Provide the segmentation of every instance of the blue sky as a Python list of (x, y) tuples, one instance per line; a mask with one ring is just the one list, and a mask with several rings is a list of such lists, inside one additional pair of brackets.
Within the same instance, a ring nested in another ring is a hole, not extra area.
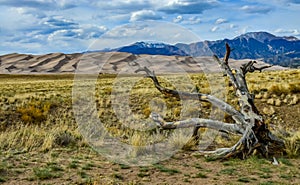
[[(0, 54), (10, 53), (14, 52), (40, 54), (52, 52), (64, 52), (69, 53), (86, 51), (96, 41), (105, 36), (109, 35), (111, 39), (119, 40), (121, 36), (125, 41), (128, 33), (132, 33), (133, 26), (127, 25), (137, 25), (141, 31), (138, 39), (142, 40), (143, 36), (141, 34), (145, 33), (145, 40), (149, 39), (149, 33), (153, 41), (159, 40), (163, 40), (155, 34), (150, 34), (151, 30), (143, 31), (142, 24), (137, 24), (145, 21), (160, 22), (158, 25), (163, 26), (162, 21), (166, 26), (170, 25), (177, 26), (190, 31), (195, 34), (202, 40), (214, 40), (226, 38), (230, 39), (247, 32), (256, 31), (267, 31), (273, 34), (281, 36), (295, 36), (300, 38), (300, 0), (238, 0), (234, 1), (226, 0), (204, 0), (200, 1), (184, 0), (154, 0), (150, 1), (140, 0), (112, 0), (108, 1), (76, 0), (0, 0), (0, 38), (1, 42), (0, 49)], [(173, 29), (161, 29), (156, 25), (156, 32), (168, 32)], [(186, 34), (186, 42), (191, 42), (188, 37), (189, 31)], [(122, 26), (121, 33), (116, 31), (116, 26), (118, 30)], [(111, 34), (113, 33), (118, 33), (122, 35)], [(108, 42), (106, 47), (110, 47)]]

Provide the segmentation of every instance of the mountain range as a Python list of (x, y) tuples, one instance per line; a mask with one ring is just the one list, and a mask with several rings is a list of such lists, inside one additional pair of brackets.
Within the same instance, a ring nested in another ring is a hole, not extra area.
[(141, 42), (137, 42), (129, 46), (125, 46), (115, 49), (109, 51), (113, 51), (124, 52), (135, 54), (140, 54), (159, 55), (165, 55), (170, 56), (174, 55), (181, 56), (188, 56), (188, 54), (180, 48), (175, 45), (175, 46), (163, 43), (142, 42)]
[(267, 32), (248, 32), (250, 33), (243, 34), (232, 39), (226, 39), (214, 41), (203, 41), (189, 44), (181, 43), (173, 45), (161, 43), (157, 43), (137, 42), (131, 45), (109, 50), (112, 51), (126, 52), (136, 54), (165, 55), (172, 56), (172, 55), (200, 57), (201, 56), (211, 56), (213, 53), (220, 57), (224, 56), (225, 48), (225, 43), (228, 43), (234, 51), (232, 52), (230, 57), (237, 60), (244, 59), (261, 59), (265, 62), (271, 64), (295, 68), (300, 67), (300, 40), (297, 38), (292, 36), (286, 37), (282, 37), (276, 36)]
[(129, 72), (123, 69), (128, 67), (132, 61), (144, 62), (146, 61), (145, 65), (151, 65), (151, 69), (162, 72), (179, 72), (175, 66), (180, 66), (185, 72), (201, 72), (201, 70), (212, 71), (212, 72), (217, 70), (216, 64), (213, 60), (213, 53), (223, 58), (225, 51), (225, 43), (229, 44), (233, 50), (230, 57), (230, 65), (237, 67), (253, 59), (257, 60), (259, 66), (263, 66), (267, 63), (276, 65), (270, 69), (275, 70), (286, 69), (286, 67), (291, 67), (300, 68), (300, 40), (295, 37), (279, 37), (266, 32), (251, 32), (239, 36), (233, 39), (226, 39), (214, 41), (203, 41), (189, 44), (183, 43), (172, 45), (164, 43), (142, 42), (138, 42), (128, 46), (123, 46), (119, 48), (102, 51), (90, 51), (86, 52), (69, 54), (61, 53), (53, 53), (37, 55), (27, 54), (12, 53), (0, 56), (0, 74), (41, 73), (72, 73), (80, 71), (83, 72), (98, 72), (101, 66), (101, 73), (112, 73), (117, 74), (121, 72), (132, 73), (129, 68)]

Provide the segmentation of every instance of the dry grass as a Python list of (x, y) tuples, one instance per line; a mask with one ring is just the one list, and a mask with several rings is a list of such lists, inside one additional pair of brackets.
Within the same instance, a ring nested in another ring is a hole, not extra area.
[(291, 136), (286, 138), (285, 139), (285, 144), (286, 148), (285, 150), (288, 156), (291, 157), (296, 157), (300, 156), (300, 131), (296, 131), (298, 132), (291, 133)]
[[(83, 142), (76, 127), (76, 123), (72, 114), (71, 94), (73, 81), (72, 76), (66, 75), (59, 79), (55, 76), (48, 75), (42, 76), (21, 76), (15, 75), (6, 77), (2, 75), (0, 100), (1, 110), (0, 119), (1, 123), (0, 128), (3, 131), (0, 133), (1, 148), (19, 148), (23, 146), (26, 150), (30, 150), (40, 148), (43, 150), (48, 150), (58, 145), (66, 145), (65, 143)], [(142, 142), (141, 136), (134, 134), (134, 130), (124, 128), (122, 124), (127, 123), (141, 128), (150, 127), (148, 117), (152, 110), (161, 114), (167, 120), (177, 120), (192, 117), (208, 117), (210, 106), (202, 105), (198, 102), (188, 102), (184, 106), (180, 100), (164, 96), (157, 91), (149, 79), (134, 77), (125, 77), (119, 80), (121, 84), (125, 84), (119, 91), (123, 93), (129, 92), (129, 107), (131, 110), (131, 116), (120, 121), (119, 117), (116, 113), (126, 117), (127, 112), (117, 112), (113, 106), (110, 94), (114, 91), (112, 87), (115, 83), (114, 78), (101, 76), (98, 81), (96, 87), (96, 102), (99, 118), (113, 135), (121, 138), (124, 134), (130, 136), (124, 141), (139, 146), (135, 141)], [(296, 70), (288, 70), (290, 71), (256, 73), (248, 75), (249, 87), (251, 91), (261, 98), (267, 98), (266, 103), (275, 94), (278, 98), (273, 100), (274, 104), (278, 100), (282, 103), (297, 102), (300, 86), (299, 82), (294, 79), (299, 79), (300, 73)], [(180, 84), (175, 87), (188, 91), (195, 91), (196, 89), (201, 92), (209, 93), (210, 87), (205, 75), (201, 74), (193, 74), (189, 77), (194, 83), (194, 87), (187, 83), (179, 76), (164, 76), (159, 78), (164, 86), (171, 88), (175, 88), (171, 83)], [(187, 134), (182, 134), (175, 132), (173, 137), (171, 133), (171, 139), (175, 146), (183, 146), (190, 138), (184, 138)], [(227, 101), (238, 104), (234, 97), (233, 87), (231, 86), (226, 90), (227, 96)], [(131, 84), (131, 89), (127, 89), (126, 84)]]
[[(0, 75), (0, 155), (2, 151), (10, 152), (21, 151), (26, 153), (49, 154), (61, 148), (78, 150), (87, 149), (87, 143), (79, 131), (72, 110), (72, 95), (73, 75), (68, 75), (59, 77), (50, 75), (40, 76), (12, 76)], [(168, 140), (169, 144), (175, 148), (181, 148), (185, 150), (193, 149), (196, 144), (190, 138), (191, 130), (163, 131), (156, 130), (154, 125), (148, 117), (152, 110), (161, 114), (167, 121), (171, 121), (194, 117), (209, 118), (211, 108), (209, 104), (189, 101), (184, 104), (175, 98), (160, 94), (155, 88), (150, 80), (143, 78), (136, 81), (130, 90), (121, 89), (120, 93), (128, 93), (130, 114), (125, 111), (117, 112), (113, 106), (112, 96), (114, 80), (113, 76), (102, 76), (97, 82), (95, 95), (97, 111), (99, 118), (109, 133), (122, 141), (135, 147), (132, 156), (140, 156), (150, 151), (147, 145), (154, 143)], [(247, 76), (250, 91), (254, 93), (262, 103), (272, 108), (275, 113), (263, 116), (272, 124), (281, 124), (277, 118), (281, 106), (293, 107), (299, 104), (300, 92), (300, 70), (290, 70), (290, 71), (254, 73)], [(120, 172), (110, 171), (111, 176), (107, 181), (97, 178), (92, 180), (88, 169), (95, 169), (95, 167), (84, 167), (80, 151), (77, 155), (78, 159), (73, 159), (66, 164), (62, 164), (64, 170), (56, 172), (54, 167), (45, 165), (37, 168), (29, 175), (28, 182), (46, 179), (57, 179), (64, 178), (59, 174), (67, 172), (69, 168), (83, 180), (75, 181), (79, 183), (106, 182), (119, 183), (128, 177)], [(191, 74), (190, 78), (194, 81), (194, 87), (188, 84), (184, 85), (184, 80), (176, 76), (165, 76), (159, 78), (166, 87), (174, 88), (172, 83), (176, 82), (181, 83), (177, 88), (192, 92), (199, 91), (210, 94), (211, 90), (204, 74)], [(293, 126), (294, 130), (289, 137), (283, 137), (286, 141), (286, 152), (289, 157), (299, 157), (300, 144), (299, 123), (294, 119), (294, 123), (285, 123), (286, 127)], [(176, 168), (183, 168), (181, 164), (175, 167), (164, 168), (163, 166), (154, 167), (153, 171), (171, 171), (170, 175), (176, 174), (182, 179), (193, 182), (197, 179), (209, 179), (211, 174), (206, 171), (192, 172), (199, 175), (189, 176), (183, 173), (185, 170)], [(236, 136), (229, 136), (229, 138), (217, 137), (217, 144), (224, 146), (229, 146), (237, 140)], [(7, 165), (3, 164), (0, 168), (0, 181), (6, 181), (10, 179)], [(234, 96), (233, 87), (229, 87), (225, 90), (227, 94), (227, 101), (236, 105), (237, 101)], [(280, 106), (267, 104), (269, 99), (281, 100)], [(140, 172), (140, 176), (136, 175), (135, 178), (146, 178), (152, 175), (148, 172)], [(240, 183), (248, 181), (256, 182), (251, 177), (235, 181)], [(131, 83), (131, 77), (124, 77), (123, 85)], [(147, 128), (143, 131), (136, 131), (135, 128)], [(260, 174), (266, 178), (270, 174)], [(289, 178), (290, 173), (282, 178)], [(231, 121), (228, 116), (223, 119)], [(54, 176), (46, 176), (48, 172)], [(120, 114), (125, 117), (120, 120)], [(63, 156), (64, 161), (69, 157)], [(218, 175), (225, 175), (219, 171)], [(40, 157), (36, 160), (43, 161)], [(82, 161), (76, 163), (71, 161)], [(94, 156), (93, 160), (98, 158)], [(190, 161), (191, 165), (195, 163)], [(101, 165), (109, 165), (101, 163)]]
[(61, 147), (73, 145), (79, 145), (83, 142), (79, 132), (76, 128), (65, 125), (55, 125), (48, 129), (42, 127), (37, 125), (24, 125), (20, 124), (19, 126), (11, 127), (4, 132), (0, 133), (0, 140), (1, 144), (0, 149), (9, 149), (30, 151), (34, 150), (39, 151), (48, 151), (52, 149), (57, 147)]

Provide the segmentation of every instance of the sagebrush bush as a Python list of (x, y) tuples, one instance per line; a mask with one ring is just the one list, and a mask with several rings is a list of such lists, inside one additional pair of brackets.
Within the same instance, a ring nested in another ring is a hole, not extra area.
[(25, 123), (25, 124), (30, 123), (34, 123), (38, 124), (42, 122), (46, 121), (49, 111), (55, 107), (57, 107), (57, 105), (56, 103), (49, 100), (45, 101), (39, 100), (33, 100), (31, 101), (23, 104), (17, 108), (17, 114), (18, 112), (21, 120), (21, 121)]
[(61, 131), (55, 134), (54, 139), (54, 143), (59, 146), (67, 146), (73, 144), (75, 144), (75, 140), (76, 140), (74, 136), (73, 136), (71, 132), (64, 130), (66, 131)]
[(273, 84), (268, 88), (268, 92), (272, 94), (274, 94), (279, 96), (283, 94), (291, 94), (300, 93), (300, 83), (296, 82), (292, 82), (294, 83), (282, 84)]
[(285, 139), (285, 150), (288, 156), (293, 157), (300, 157), (300, 131), (297, 132), (293, 133), (292, 132), (291, 136)]
[(273, 84), (273, 86), (272, 84), (268, 90), (268, 92), (270, 92), (272, 94), (278, 95), (278, 96), (282, 94), (288, 94), (289, 92), (288, 88), (285, 86), (281, 84)]
[(45, 111), (37, 104), (33, 103), (29, 105), (16, 109), (18, 110), (16, 111), (20, 113), (21, 120), (25, 123), (39, 123), (47, 119), (46, 118), (47, 111)]
[(288, 89), (290, 93), (300, 93), (300, 83), (290, 83)]

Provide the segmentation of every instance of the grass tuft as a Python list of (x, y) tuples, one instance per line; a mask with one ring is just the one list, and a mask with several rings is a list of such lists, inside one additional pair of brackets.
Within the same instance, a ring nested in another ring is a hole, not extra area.
[(62, 175), (62, 173), (59, 173), (54, 169), (50, 167), (51, 168), (47, 167), (44, 167), (46, 168), (33, 168), (33, 173), (34, 171), (35, 178), (42, 180), (57, 178), (61, 177)]
[(298, 132), (292, 133), (293, 134), (289, 137), (285, 138), (285, 150), (288, 156), (293, 158), (294, 157), (299, 157), (300, 155), (300, 131), (296, 131)]
[(208, 178), (208, 176), (207, 175), (200, 172), (195, 175), (191, 177), (195, 178)]
[(238, 177), (238, 182), (248, 183), (252, 181), (248, 178), (246, 177), (240, 177), (239, 179)]
[(164, 172), (169, 174), (172, 175), (176, 174), (177, 173), (182, 173), (180, 171), (176, 169), (167, 168), (164, 166), (159, 164), (155, 164), (157, 165), (153, 165), (161, 172)]

